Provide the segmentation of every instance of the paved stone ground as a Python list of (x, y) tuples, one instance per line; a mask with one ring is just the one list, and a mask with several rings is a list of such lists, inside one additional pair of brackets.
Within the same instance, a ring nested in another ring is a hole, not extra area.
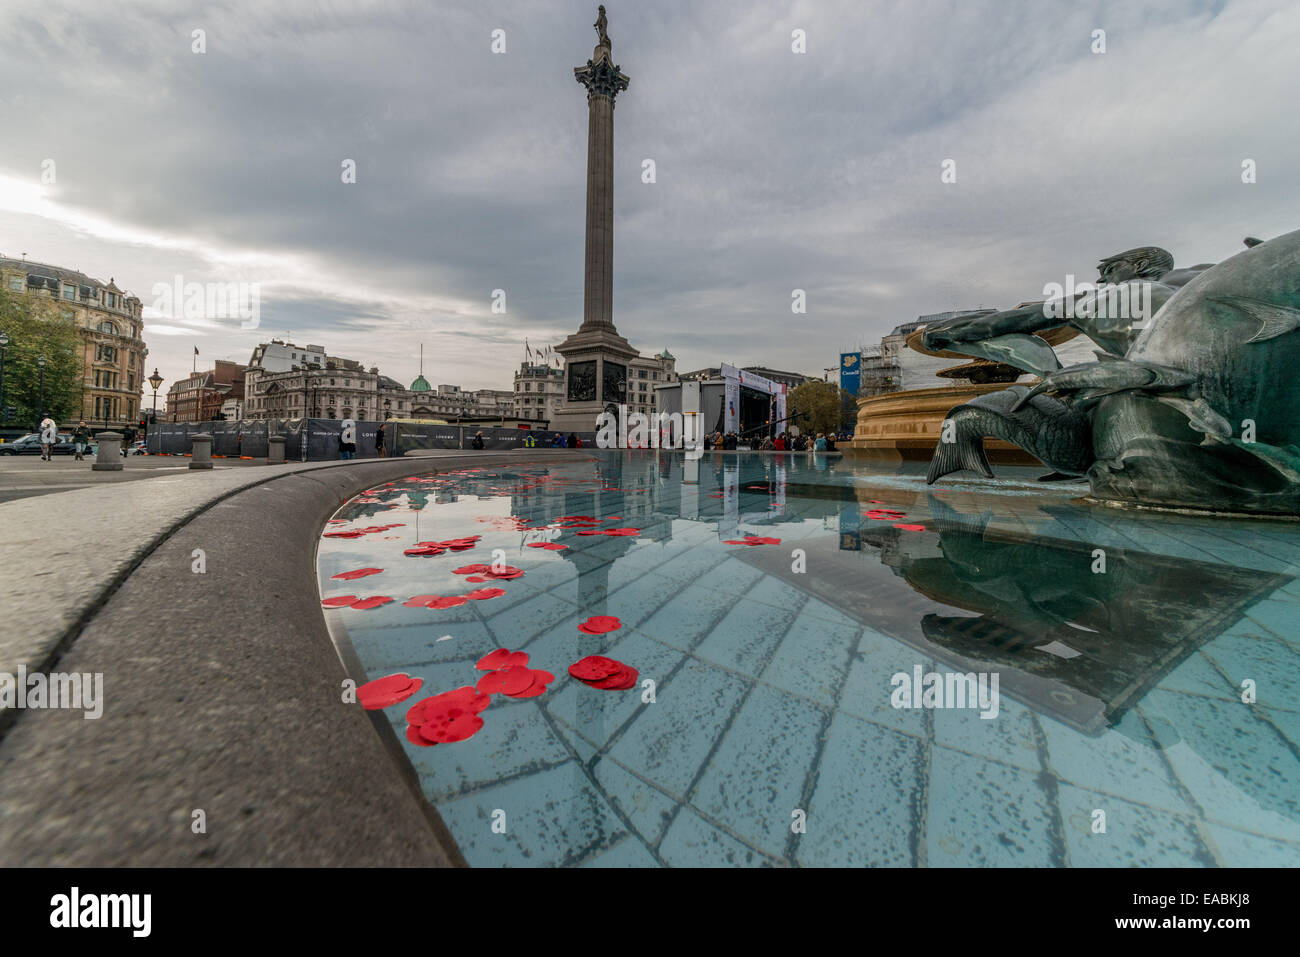
[[(342, 501), (373, 483), (420, 471), (421, 461), (411, 458), (258, 469), (237, 468), (127, 482), (0, 504), (0, 521), (25, 529), (52, 503), (80, 519), (98, 541), (89, 548), (47, 532), (0, 544), (0, 588), (8, 621), (29, 622), (29, 628), (6, 629), (2, 670), (13, 673), (18, 662), (49, 671), (104, 674), (104, 717), (87, 721), (79, 710), (10, 710), (0, 721), (0, 865), (444, 865), (462, 863), (437, 814), (420, 797), (408, 769), (393, 761), (365, 712), (340, 700), (344, 670), (329, 640), (319, 604), (313, 555), (323, 523)], [(520, 453), (447, 453), (426, 464), (518, 462)], [(49, 615), (40, 611), (42, 579), (62, 598)], [(195, 809), (206, 812), (206, 834), (190, 830)], [(192, 572), (194, 548), (205, 550), (206, 573)], [(528, 457), (553, 457), (567, 453), (537, 450)]]

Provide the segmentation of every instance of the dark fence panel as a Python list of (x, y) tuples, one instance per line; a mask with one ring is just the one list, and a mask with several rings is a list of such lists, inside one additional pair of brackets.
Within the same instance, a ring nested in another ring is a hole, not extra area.
[[(304, 419), (285, 420), (252, 420), (187, 423), (160, 422), (151, 427), (146, 442), (149, 453), (183, 454), (190, 451), (192, 436), (201, 433), (213, 435), (212, 454), (230, 457), (245, 456), (264, 458), (268, 453), (268, 435), (279, 434), (286, 438), (286, 458), (290, 461), (302, 461)], [(482, 431), (485, 450), (498, 451), (524, 447), (528, 431), (515, 428), (439, 425), (421, 425), (387, 422), (385, 441), (389, 455), (401, 455), (416, 449), (470, 449), (476, 433)], [(339, 420), (309, 419), (306, 424), (308, 461), (338, 460), (342, 424)], [(356, 427), (356, 458), (377, 457), (376, 438), (379, 421), (358, 421)], [(555, 432), (532, 432), (538, 447), (551, 447)], [(579, 432), (584, 448), (595, 448), (595, 432)]]

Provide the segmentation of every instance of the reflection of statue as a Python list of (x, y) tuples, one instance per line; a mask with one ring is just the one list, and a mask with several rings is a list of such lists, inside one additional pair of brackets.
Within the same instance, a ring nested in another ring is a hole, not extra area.
[[(1116, 340), (1104, 343), (1100, 361), (1048, 372), (1036, 387), (1016, 386), (980, 397), (950, 412), (943, 428), (950, 440), (937, 445), (928, 480), (968, 467), (992, 476), (981, 446), (984, 435), (1008, 439), (1060, 471), (1087, 475), (1094, 495), (1106, 500), (1230, 511), (1300, 513), (1300, 378), (1294, 374), (1295, 338), (1290, 335), (1300, 327), (1300, 230), (1250, 248), (1176, 288), (1151, 319), (1136, 325), (1137, 334), (1121, 358), (1115, 355)], [(1109, 274), (1124, 275), (1127, 269), (1116, 267)], [(955, 330), (961, 340), (972, 331)], [(993, 324), (995, 338), (1003, 328)]]

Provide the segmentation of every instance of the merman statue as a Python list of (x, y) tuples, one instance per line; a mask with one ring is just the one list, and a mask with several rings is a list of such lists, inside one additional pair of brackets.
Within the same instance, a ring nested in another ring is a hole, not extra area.
[[(1300, 230), (1263, 242), (1247, 240), (1248, 249), (1217, 265), (1184, 271), (1151, 318), (1132, 323), (1126, 334), (1118, 322), (1089, 329), (1087, 319), (1072, 322), (1099, 344), (1098, 361), (1050, 370), (1048, 361), (1033, 362), (1043, 381), (984, 395), (949, 412), (928, 473), (929, 482), (963, 468), (993, 476), (982, 448), (984, 436), (1003, 438), (1025, 449), (1061, 473), (1087, 476), (1094, 498), (1122, 503), (1233, 512), (1300, 514), (1300, 377), (1294, 372), (1300, 341), (1293, 333), (1300, 327)], [(953, 322), (927, 331), (926, 346), (967, 352), (982, 330), (997, 339), (1047, 327), (1029, 315), (1040, 306)], [(1108, 275), (1167, 286), (1168, 271), (1152, 280), (1148, 274), (1171, 261), (1149, 255), (1144, 277), (1131, 250)], [(1018, 369), (1043, 356), (1017, 341), (993, 345), (1022, 360)], [(1022, 313), (1025, 325), (1016, 326), (1013, 313)], [(1152, 303), (1165, 292), (1152, 288)]]

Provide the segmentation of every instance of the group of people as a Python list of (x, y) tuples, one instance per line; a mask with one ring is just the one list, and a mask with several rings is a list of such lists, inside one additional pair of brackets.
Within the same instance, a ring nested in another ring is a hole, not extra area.
[[(768, 436), (750, 447), (764, 451), (789, 452), (837, 452), (836, 434), (819, 432), (814, 436), (781, 432), (776, 437)], [(711, 435), (706, 435), (704, 441), (704, 449), (730, 451), (738, 448), (739, 436), (734, 432), (715, 432)]]

